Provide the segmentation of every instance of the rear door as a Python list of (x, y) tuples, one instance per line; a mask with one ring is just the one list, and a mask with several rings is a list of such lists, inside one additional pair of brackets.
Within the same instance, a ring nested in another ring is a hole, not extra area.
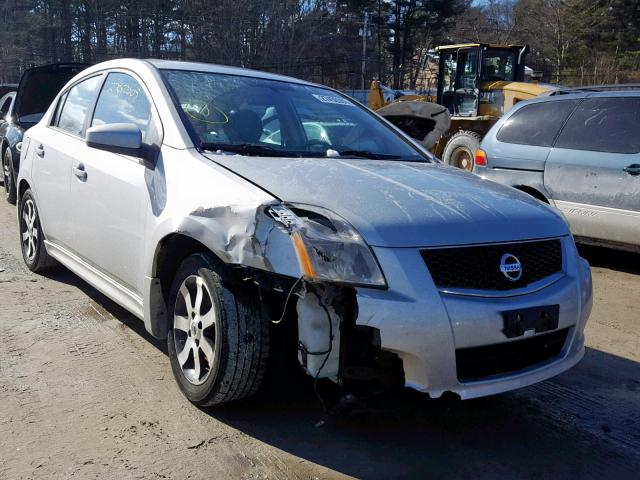
[[(71, 180), (71, 196), (74, 206), (71, 212), (74, 249), (85, 259), (136, 293), (141, 292), (143, 279), (141, 264), (143, 257), (146, 214), (151, 211), (149, 191), (147, 184), (149, 170), (141, 159), (91, 148), (84, 144), (79, 147), (77, 155), (72, 166), (74, 174)], [(135, 124), (142, 132), (143, 143), (160, 145), (159, 122), (153, 112), (152, 103), (140, 81), (125, 72), (109, 72), (98, 98), (90, 126), (119, 123)]]
[(494, 168), (511, 169), (542, 172), (548, 155), (555, 139), (566, 119), (577, 104), (578, 100), (564, 100), (562, 101), (548, 101), (529, 104), (522, 107), (509, 116), (499, 129), (495, 136), (488, 135), (483, 142), (489, 156), (489, 167)]
[(619, 96), (598, 96), (586, 98), (576, 109), (561, 132), (549, 156), (545, 172), (545, 186), (567, 218), (575, 235), (623, 243), (640, 244), (640, 97)]
[(72, 161), (79, 154), (84, 142), (84, 128), (87, 115), (94, 101), (102, 76), (98, 74), (75, 84), (60, 97), (50, 126), (33, 130), (29, 151), (33, 156), (33, 173), (38, 204), (42, 223), (49, 240), (68, 247), (71, 239), (71, 217), (70, 212), (74, 207), (69, 197), (69, 190)]

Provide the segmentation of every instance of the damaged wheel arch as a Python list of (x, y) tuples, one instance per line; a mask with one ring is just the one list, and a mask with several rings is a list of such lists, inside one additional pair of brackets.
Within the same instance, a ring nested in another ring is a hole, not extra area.
[(173, 279), (182, 262), (191, 255), (198, 253), (206, 254), (215, 267), (217, 272), (222, 278), (226, 278), (227, 267), (213, 251), (201, 242), (190, 236), (183, 233), (174, 232), (165, 236), (157, 244), (153, 258), (149, 290), (149, 308), (147, 329), (155, 338), (165, 339), (170, 326), (167, 316), (167, 301)]

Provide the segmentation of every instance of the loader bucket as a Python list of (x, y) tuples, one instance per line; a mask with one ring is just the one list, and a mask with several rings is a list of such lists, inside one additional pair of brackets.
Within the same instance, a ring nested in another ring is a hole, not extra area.
[(448, 131), (451, 125), (451, 121), (450, 114), (447, 108), (435, 103), (420, 101), (402, 101), (389, 104), (376, 111), (381, 115), (399, 128), (408, 135), (417, 140), (428, 149), (432, 148), (440, 138), (444, 134)]

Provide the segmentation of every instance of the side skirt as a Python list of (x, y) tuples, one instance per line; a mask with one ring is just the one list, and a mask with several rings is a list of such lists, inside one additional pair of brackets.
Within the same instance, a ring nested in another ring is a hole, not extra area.
[(57, 260), (92, 286), (140, 319), (144, 319), (143, 302), (142, 297), (69, 251), (62, 247), (45, 239), (45, 245), (48, 253)]

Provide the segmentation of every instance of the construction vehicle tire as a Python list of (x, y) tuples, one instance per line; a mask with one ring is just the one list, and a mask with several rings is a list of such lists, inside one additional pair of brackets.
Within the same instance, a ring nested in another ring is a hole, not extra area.
[(475, 152), (479, 148), (482, 137), (476, 132), (465, 130), (460, 130), (449, 139), (444, 149), (443, 156), (443, 161), (449, 165), (472, 172), (475, 166)]

